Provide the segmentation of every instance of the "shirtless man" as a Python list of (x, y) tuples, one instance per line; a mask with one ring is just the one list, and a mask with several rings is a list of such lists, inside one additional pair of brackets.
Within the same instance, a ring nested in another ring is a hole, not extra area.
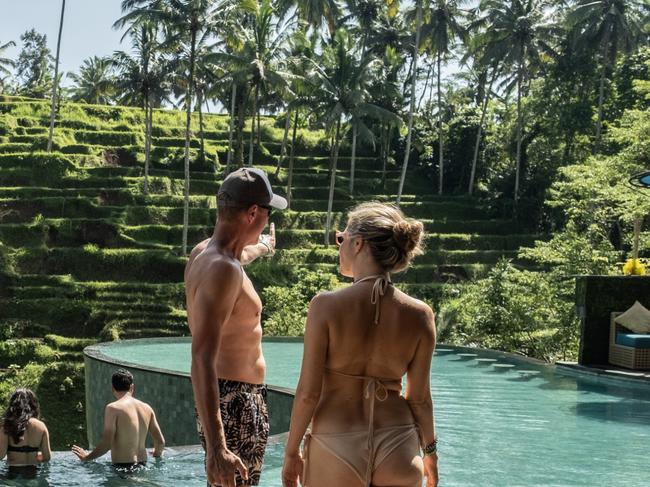
[(273, 242), (259, 242), (261, 232), (267, 224), (272, 208), (283, 209), (288, 205), (284, 198), (274, 195), (266, 174), (259, 169), (243, 168), (230, 174), (220, 187), (217, 198), (218, 217), (212, 238), (198, 245), (191, 253), (185, 271), (185, 278), (188, 321), (192, 336), (192, 359), (191, 374), (197, 412), (197, 426), (205, 452), (205, 466), (209, 486), (258, 485), (269, 428), (264, 381), (266, 367), (261, 346), (262, 329), (260, 320), (262, 304), (242, 265), (265, 253), (273, 254)]
[(148, 432), (152, 436), (154, 445), (153, 456), (160, 457), (163, 452), (165, 441), (152, 408), (147, 404), (133, 397), (134, 390), (133, 377), (131, 373), (123, 369), (119, 369), (112, 375), (112, 392), (116, 400), (105, 407), (104, 428), (102, 439), (92, 452), (88, 452), (76, 445), (72, 447), (72, 451), (84, 462), (90, 461), (100, 457), (110, 450), (113, 466), (119, 469), (131, 470), (138, 466), (146, 465), (147, 453), (145, 446), (145, 442)]

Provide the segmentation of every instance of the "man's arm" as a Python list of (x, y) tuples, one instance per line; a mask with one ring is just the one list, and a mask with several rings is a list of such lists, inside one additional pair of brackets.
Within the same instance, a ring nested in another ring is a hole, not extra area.
[(238, 262), (220, 260), (211, 264), (211, 268), (207, 270), (208, 279), (201, 283), (197, 290), (193, 303), (192, 352), (191, 377), (196, 406), (205, 437), (206, 445), (206, 472), (210, 483), (234, 485), (234, 472), (237, 468), (245, 479), (247, 476), (246, 469), (238, 458), (228, 450), (219, 408), (220, 398), (218, 385), (217, 354), (223, 329), (231, 315), (236, 301), (242, 289), (243, 272)]
[(152, 436), (154, 447), (153, 456), (158, 457), (162, 456), (165, 444), (165, 440), (158, 423), (156, 417), (155, 413), (152, 408), (151, 413), (151, 419), (149, 425), (149, 432)]
[(101, 440), (92, 452), (89, 453), (85, 450), (75, 445), (72, 447), (72, 451), (83, 461), (85, 462), (93, 460), (102, 456), (110, 450), (115, 435), (117, 415), (115, 410), (110, 404), (105, 407), (104, 426), (103, 435)]
[(269, 235), (261, 235), (260, 240), (257, 244), (246, 246), (243, 250), (239, 260), (242, 265), (248, 265), (259, 257), (271, 255), (275, 254), (275, 246), (276, 242), (275, 235), (275, 227), (274, 223), (270, 223)]

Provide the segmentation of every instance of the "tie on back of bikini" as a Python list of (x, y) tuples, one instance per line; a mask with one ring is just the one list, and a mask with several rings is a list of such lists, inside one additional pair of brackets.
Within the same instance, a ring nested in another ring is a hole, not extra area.
[[(371, 455), (374, 450), (374, 413), (376, 400), (382, 402), (387, 399), (390, 390), (401, 392), (401, 379), (389, 379), (370, 376), (349, 374), (331, 369), (327, 368), (325, 370), (333, 374), (344, 377), (360, 380), (367, 382), (364, 393), (364, 400), (370, 399), (369, 419), (368, 430), (368, 444), (369, 458), (365, 478), (366, 487), (370, 485), (373, 468), (373, 464)], [(388, 275), (372, 275), (356, 281), (355, 284), (373, 279), (375, 279), (372, 289), (371, 296), (371, 303), (375, 305), (374, 325), (378, 324), (380, 316), (381, 297), (383, 297), (389, 285), (392, 284)]]

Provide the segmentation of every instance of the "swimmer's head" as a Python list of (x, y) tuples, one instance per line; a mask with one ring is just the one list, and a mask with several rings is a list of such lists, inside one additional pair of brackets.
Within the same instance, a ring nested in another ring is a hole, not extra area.
[(127, 370), (123, 369), (119, 369), (113, 373), (112, 378), (112, 385), (113, 389), (117, 392), (125, 392), (130, 391), (134, 384), (133, 375)]

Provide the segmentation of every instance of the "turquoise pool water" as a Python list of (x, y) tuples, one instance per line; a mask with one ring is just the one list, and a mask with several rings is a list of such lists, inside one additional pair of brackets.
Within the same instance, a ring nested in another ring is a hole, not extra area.
[[(499, 353), (440, 347), (433, 363), (431, 378), (440, 443), (440, 471), (442, 487), (501, 487), (505, 486), (576, 487), (614, 486), (639, 487), (650, 485), (648, 447), (650, 443), (650, 387), (633, 386), (622, 381), (607, 381), (558, 374), (554, 368), (534, 364)], [(171, 452), (164, 461), (137, 475), (137, 484), (163, 486), (204, 486), (202, 451), (186, 449)], [(118, 360), (136, 363), (150, 367), (189, 372), (190, 362), (189, 343), (124, 344), (105, 348), (103, 352)], [(105, 464), (90, 466), (80, 465), (65, 455), (45, 469), (40, 476), (51, 481), (50, 485), (133, 485), (136, 479), (125, 481), (115, 476)], [(298, 342), (265, 342), (263, 346), (268, 368), (267, 383), (294, 388), (298, 380), (303, 345)], [(279, 487), (283, 444), (277, 442), (269, 447), (262, 482), (262, 486)]]

